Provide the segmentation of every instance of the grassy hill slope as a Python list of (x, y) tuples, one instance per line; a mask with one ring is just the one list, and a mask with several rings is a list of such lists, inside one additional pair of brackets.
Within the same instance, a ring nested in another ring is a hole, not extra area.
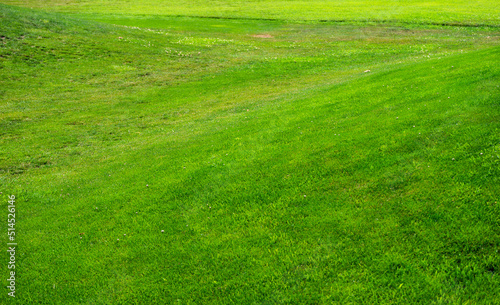
[[(207, 20), (195, 18), (165, 18), (156, 28), (116, 26), (79, 20), (72, 17), (0, 5), (0, 96), (0, 192), (17, 195), (18, 304), (148, 304), (355, 303), (498, 303), (500, 277), (499, 240), (500, 87), (498, 32), (490, 28), (478, 28), (302, 23), (255, 20)], [(1, 257), (3, 267), (9, 257)], [(0, 227), (7, 232), (6, 221)]]

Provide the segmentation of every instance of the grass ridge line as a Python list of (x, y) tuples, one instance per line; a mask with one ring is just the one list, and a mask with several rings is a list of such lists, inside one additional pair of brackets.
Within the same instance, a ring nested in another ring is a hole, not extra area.
[[(412, 22), (397, 20), (380, 20), (372, 19), (365, 20), (343, 19), (320, 19), (316, 20), (310, 19), (291, 19), (269, 18), (242, 17), (220, 16), (211, 16), (189, 15), (153, 15), (139, 14), (136, 16), (143, 16), (171, 18), (197, 18), (204, 19), (227, 20), (241, 20), (260, 21), (283, 22), (306, 23), (336, 23), (359, 24), (372, 23), (383, 24), (406, 25), (440, 26), (449, 27), (486, 28), (500, 28), (500, 25), (481, 23), (477, 23), (473, 24), (452, 22), (448, 23), (444, 22)], [(109, 14), (112, 15), (134, 16), (129, 14)], [(80, 13), (63, 13), (61, 14), (78, 15)]]

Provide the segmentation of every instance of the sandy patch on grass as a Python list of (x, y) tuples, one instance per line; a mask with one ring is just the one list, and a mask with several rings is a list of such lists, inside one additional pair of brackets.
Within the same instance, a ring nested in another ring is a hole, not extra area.
[(275, 38), (272, 35), (268, 34), (260, 34), (256, 35), (252, 35), (252, 37), (259, 38), (267, 38), (265, 39), (271, 38)]

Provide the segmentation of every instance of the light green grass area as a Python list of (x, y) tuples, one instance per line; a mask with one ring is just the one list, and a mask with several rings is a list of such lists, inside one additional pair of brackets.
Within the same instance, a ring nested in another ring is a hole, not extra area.
[(500, 25), (500, 7), (497, 1), (479, 0), (472, 1), (462, 0), (439, 0), (435, 1), (409, 0), (370, 1), (366, 0), (312, 0), (308, 1), (290, 0), (256, 0), (234, 1), (230, 0), (218, 1), (182, 0), (148, 0), (140, 1), (118, 0), (54, 0), (50, 1), (40, 0), (2, 0), (1, 3), (44, 9), (52, 11), (79, 13), (108, 13), (183, 16), (189, 16), (272, 19), (305, 20), (392, 21), (397, 21), (413, 23), (477, 24)]
[[(419, 20), (418, 11), (403, 10), (394, 23), (293, 21), (319, 18), (321, 1), (310, 4), (316, 11), (304, 10), (303, 2), (288, 1), (298, 10), (276, 10), (280, 2), (264, 2), (261, 11), (246, 11), (262, 1), (234, 2), (233, 11), (222, 1), (187, 7), (178, 2), (156, 8), (126, 2), (130, 11), (113, 14), (115, 6), (98, 6), (98, 1), (37, 2), (18, 1), (14, 4), (86, 13), (73, 15), (0, 5), (0, 200), (7, 204), (7, 195), (16, 195), (16, 243), (16, 300), (8, 297), (6, 288), (0, 298), (3, 304), (500, 304), (500, 67), (500, 32), (496, 26), (439, 26), (431, 23), (498, 24), (488, 13), (481, 15), (479, 3), (470, 14), (475, 18), (439, 19), (436, 11)], [(204, 9), (207, 15), (260, 17), (256, 19), (224, 19), (148, 15), (200, 15)], [(381, 12), (358, 14), (351, 6), (343, 19), (376, 20)], [(7, 248), (7, 208), (0, 220), (0, 244)], [(0, 255), (1, 277), (8, 279), (7, 254)], [(466, 12), (459, 1), (447, 10)], [(333, 11), (325, 11), (321, 18), (330, 18)]]

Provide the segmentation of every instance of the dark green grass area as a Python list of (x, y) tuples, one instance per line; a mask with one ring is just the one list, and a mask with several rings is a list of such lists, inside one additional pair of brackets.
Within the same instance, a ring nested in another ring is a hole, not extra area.
[[(117, 26), (0, 5), (0, 192), (5, 204), (10, 193), (17, 197), (17, 298), (9, 301), (6, 288), (1, 302), (23, 304), (473, 304), (498, 304), (500, 288), (500, 207), (500, 82), (498, 30), (487, 28), (305, 23), (253, 20), (219, 20), (195, 18), (143, 18), (134, 23), (129, 17), (91, 16), (87, 18), (122, 24)], [(7, 221), (0, 223), (2, 244), (6, 244)], [(1, 255), (0, 265), (7, 266), (8, 255)], [(1, 268), (5, 280), (9, 270)]]

